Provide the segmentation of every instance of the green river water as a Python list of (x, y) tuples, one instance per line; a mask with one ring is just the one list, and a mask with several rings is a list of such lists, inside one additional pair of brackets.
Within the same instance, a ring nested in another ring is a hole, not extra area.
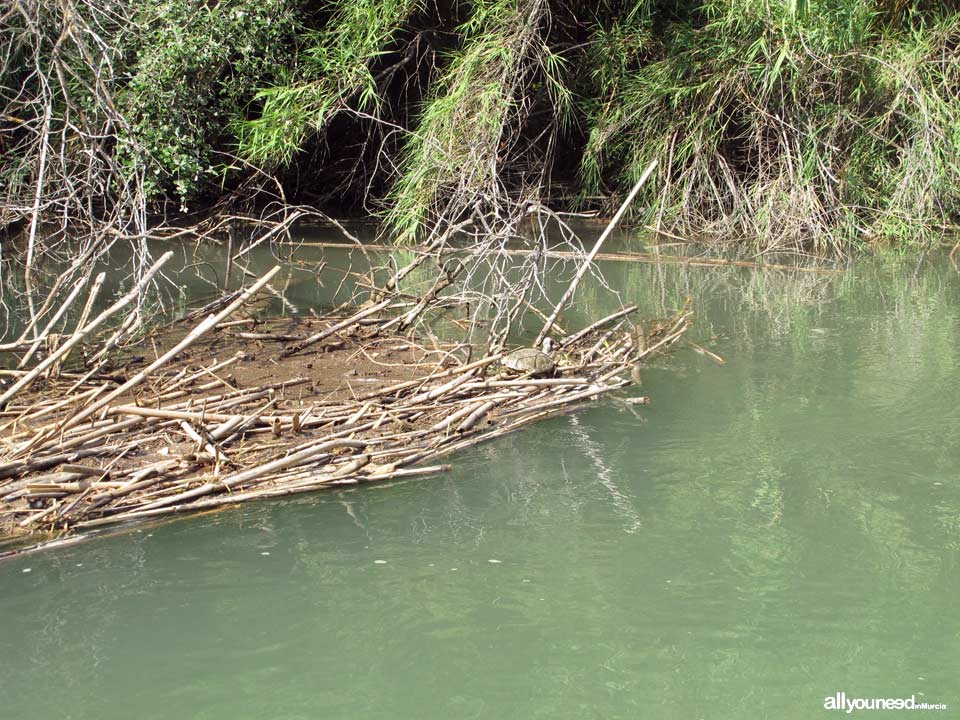
[[(722, 366), (684, 347), (643, 374), (644, 408), (609, 400), (455, 456), (452, 471), (439, 477), (268, 503), (112, 534), (67, 548), (0, 562), (0, 718), (59, 719), (571, 718), (753, 719), (839, 717), (823, 707), (826, 696), (905, 698), (948, 704), (932, 718), (960, 717), (960, 446), (960, 277), (945, 257), (862, 260), (840, 275), (626, 264), (605, 265), (607, 280), (649, 317), (671, 311), (691, 295), (698, 317), (690, 338), (724, 357)], [(290, 288), (293, 303), (311, 302), (308, 282)], [(584, 286), (581, 301), (600, 296), (594, 287)]]

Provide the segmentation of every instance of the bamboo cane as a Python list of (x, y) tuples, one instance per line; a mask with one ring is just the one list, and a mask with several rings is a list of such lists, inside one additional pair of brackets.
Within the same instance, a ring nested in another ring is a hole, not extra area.
[(76, 345), (107, 319), (129, 304), (142, 290), (173, 254), (172, 250), (168, 251), (147, 271), (133, 289), (99, 315), (85, 327), (77, 329), (71, 337), (53, 353), (22, 377), (4, 393), (0, 397), (0, 409), (4, 408), (12, 397), (29, 384), (48, 368), (68, 353)]
[(556, 305), (550, 316), (538, 335), (534, 344), (539, 345), (552, 328), (560, 312), (575, 292), (580, 281), (587, 271), (605, 241), (626, 211), (626, 210), (657, 165), (658, 161), (654, 159), (646, 169), (638, 181), (631, 190), (627, 197), (596, 242), (593, 249), (583, 263), (572, 281)]
[(65, 421), (61, 431), (77, 425), (106, 406), (113, 400), (137, 386), (151, 373), (162, 366), (215, 326), (218, 322), (232, 313), (258, 291), (280, 270), (280, 266), (276, 266), (259, 280), (248, 288), (232, 303), (215, 315), (211, 315), (197, 326), (182, 340), (143, 370), (104, 397), (93, 403), (80, 412)]

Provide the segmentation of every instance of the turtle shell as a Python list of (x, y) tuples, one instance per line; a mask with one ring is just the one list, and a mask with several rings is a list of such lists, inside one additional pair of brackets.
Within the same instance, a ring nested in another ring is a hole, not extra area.
[(526, 347), (510, 352), (502, 358), (501, 363), (506, 368), (517, 372), (543, 374), (554, 370), (555, 364), (549, 355), (535, 348)]

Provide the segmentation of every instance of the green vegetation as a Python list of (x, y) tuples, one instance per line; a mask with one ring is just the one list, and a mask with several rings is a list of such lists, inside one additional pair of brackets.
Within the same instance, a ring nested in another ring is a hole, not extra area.
[(662, 14), (636, 11), (599, 32), (592, 51), (593, 81), (599, 91), (586, 106), (590, 135), (582, 166), (586, 191), (599, 192), (611, 170), (627, 183), (654, 157), (666, 160), (661, 187), (646, 194), (659, 216), (686, 228), (761, 240), (766, 247), (809, 242), (817, 251), (838, 250), (872, 237), (909, 242), (956, 219), (960, 184), (960, 73), (957, 62), (960, 18), (948, 4), (839, 0), (767, 2), (715, 0), (697, 4), (665, 25)]
[[(425, 0), (131, 0), (106, 9), (95, 3), (18, 1), (1, 16), (0, 39), (9, 48), (0, 67), (0, 219), (10, 228), (46, 210), (112, 219), (166, 206), (199, 207), (265, 173), (277, 177), (290, 199), (320, 200), (340, 210), (379, 210), (391, 236), (411, 241), (446, 223), (475, 219), (514, 226), (533, 201), (561, 208), (611, 208), (652, 158), (660, 160), (659, 178), (643, 189), (634, 218), (689, 235), (738, 239), (758, 249), (798, 249), (841, 253), (869, 243), (922, 244), (960, 222), (960, 15), (957, 4), (912, 0), (635, 0), (576, 3), (563, 0), (480, 0), (442, 3)], [(62, 201), (35, 209), (37, 190)]]
[(481, 0), (473, 4), (470, 18), (456, 29), (462, 38), (462, 47), (451, 53), (441, 77), (434, 83), (432, 93), (419, 116), (417, 127), (404, 148), (400, 175), (391, 195), (390, 225), (404, 238), (416, 238), (427, 220), (427, 214), (434, 210), (437, 220), (455, 221), (462, 210), (501, 198), (504, 177), (508, 170), (501, 166), (523, 152), (517, 146), (523, 139), (520, 131), (524, 116), (524, 90), (535, 92), (531, 85), (531, 69), (554, 57), (537, 32), (547, 12), (546, 3), (509, 0)]
[(129, 43), (123, 50), (129, 62), (129, 79), (121, 85), (118, 100), (123, 114), (130, 122), (139, 150), (151, 160), (147, 193), (154, 196), (165, 190), (174, 192), (179, 199), (191, 199), (208, 184), (218, 184), (230, 166), (216, 152), (236, 144), (227, 125), (245, 114), (256, 84), (282, 80), (294, 45), (296, 25), (294, 10), (281, 0), (222, 0), (216, 3), (199, 3), (188, 0), (137, 0), (133, 18), (139, 32), (120, 35), (118, 39)]
[(320, 29), (305, 28), (302, 34), (299, 63), (292, 63), (285, 83), (261, 88), (255, 99), (262, 105), (258, 117), (249, 118), (241, 114), (234, 115), (234, 127), (241, 153), (250, 160), (270, 168), (290, 164), (310, 133), (321, 133), (336, 112), (348, 109), (376, 112), (381, 102), (380, 92), (372, 70), (378, 59), (392, 44), (403, 23), (419, 8), (416, 0), (353, 0), (337, 4), (334, 13)]

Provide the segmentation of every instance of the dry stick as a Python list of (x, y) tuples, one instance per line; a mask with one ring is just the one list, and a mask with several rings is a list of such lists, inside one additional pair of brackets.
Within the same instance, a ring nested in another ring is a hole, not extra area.
[[(186, 419), (191, 420), (202, 418), (202, 413), (183, 412), (176, 414), (182, 407), (191, 408), (196, 401), (192, 400), (166, 408), (145, 408), (138, 406), (115, 406), (108, 411), (108, 415), (132, 415), (139, 419), (132, 421), (135, 425), (143, 421), (140, 418), (158, 418), (168, 420)], [(229, 393), (225, 395), (216, 395), (201, 399), (211, 409), (222, 410), (259, 399), (268, 395), (271, 387), (278, 387), (295, 381), (288, 381), (284, 383), (277, 383), (262, 389)], [(129, 428), (129, 421), (120, 423), (106, 419), (94, 423), (88, 428), (74, 429), (63, 433), (62, 439), (76, 439), (78, 435), (82, 437), (95, 430), (106, 430), (106, 434), (123, 431)], [(13, 438), (28, 437), (41, 433), (48, 433), (59, 428), (59, 424), (55, 423), (16, 434)], [(106, 390), (108, 386), (100, 386), (87, 393), (83, 393), (79, 398), (89, 395), (95, 397)], [(219, 417), (223, 419), (232, 419), (233, 415), (220, 413)], [(302, 377), (298, 382), (306, 382)], [(211, 418), (211, 414), (207, 413), (206, 417)], [(218, 381), (213, 385), (221, 385)]]
[[(288, 310), (295, 315), (299, 314), (299, 309), (291, 303), (281, 291), (279, 291), (268, 283), (265, 287), (267, 291), (279, 299), (284, 308)], [(246, 277), (256, 277), (255, 273), (251, 272), (245, 268), (240, 268)], [(288, 279), (288, 287), (289, 285), (289, 277)]]
[[(399, 270), (384, 286), (384, 291), (391, 292), (399, 290), (399, 283), (412, 271), (428, 258), (432, 256), (434, 252), (442, 249), (450, 238), (462, 230), (472, 225), (475, 221), (471, 218), (458, 224), (447, 227), (444, 232), (433, 240), (421, 251), (420, 255), (404, 268)], [(395, 248), (387, 246), (391, 250), (395, 250)]]
[(26, 462), (13, 462), (0, 465), (0, 479), (8, 478), (27, 473), (48, 469), (66, 462), (72, 462), (89, 457), (107, 454), (116, 450), (116, 447), (101, 446), (76, 451), (71, 453), (66, 453), (40, 458)]
[(153, 396), (150, 401), (159, 405), (164, 402), (170, 400), (174, 400), (190, 396), (194, 393), (206, 391), (221, 387), (223, 386), (223, 381), (219, 380), (213, 380), (206, 383), (198, 385), (190, 390), (182, 389), (164, 392), (159, 395)]
[(564, 348), (587, 336), (592, 332), (615, 320), (619, 319), (636, 311), (638, 307), (633, 305), (616, 312), (591, 324), (587, 327), (570, 336), (563, 339), (559, 344), (560, 349)]
[[(309, 382), (310, 378), (301, 376), (248, 389), (236, 390), (226, 393), (204, 397), (202, 401), (207, 403), (207, 407), (211, 409), (222, 409), (247, 402), (258, 400), (268, 395), (273, 391), (294, 387)], [(192, 398), (190, 400), (165, 408), (169, 410), (192, 408), (198, 401)], [(162, 400), (167, 396), (163, 395), (156, 398)]]
[[(27, 349), (30, 345), (30, 341), (19, 341), (20, 340), (9, 343), (0, 344), (0, 352), (16, 352)], [(15, 376), (22, 373), (24, 371), (8, 370), (2, 370), (2, 375), (11, 375)], [(0, 553), (0, 557), (4, 556)]]
[(187, 376), (164, 388), (164, 393), (168, 393), (177, 389), (188, 385), (204, 375), (208, 375), (214, 378), (214, 383), (228, 387), (233, 391), (235, 388), (215, 374), (221, 370), (237, 362), (244, 357), (243, 351), (237, 351), (234, 355), (224, 361), (216, 362), (212, 365), (208, 367), (202, 367), (196, 372), (191, 375)]
[(162, 377), (157, 379), (153, 384), (153, 389), (158, 393), (167, 387), (175, 388), (187, 377), (188, 367), (184, 367), (171, 377), (167, 378)]
[(438, 372), (432, 372), (425, 377), (403, 382), (390, 386), (359, 396), (358, 400), (365, 400), (397, 393), (410, 388), (420, 388), (430, 381), (464, 373), (489, 365), (503, 357), (504, 353), (492, 354), (468, 364)]
[(120, 488), (112, 489), (105, 493), (98, 494), (92, 501), (91, 505), (84, 509), (83, 515), (87, 515), (113, 500), (154, 485), (165, 477), (167, 473), (179, 467), (179, 460), (164, 460), (143, 468), (131, 474), (131, 479)]
[(450, 470), (448, 465), (410, 469), (399, 469), (381, 476), (370, 476), (363, 478), (325, 478), (313, 482), (295, 486), (263, 489), (212, 498), (193, 503), (157, 508), (150, 510), (139, 509), (107, 517), (77, 523), (76, 528), (86, 528), (107, 525), (142, 518), (151, 518), (186, 512), (191, 512), (240, 503), (245, 501), (278, 497), (309, 492), (322, 488), (358, 484), (362, 482), (382, 481), (414, 476), (430, 475)]
[(372, 406), (372, 402), (367, 402), (357, 411), (346, 420), (345, 425), (349, 426), (354, 424), (360, 420), (363, 416)]
[(182, 503), (214, 492), (231, 488), (261, 477), (275, 471), (298, 465), (317, 461), (331, 450), (346, 447), (361, 448), (368, 444), (364, 441), (355, 441), (338, 439), (316, 445), (257, 467), (231, 475), (215, 483), (207, 483), (199, 487), (171, 497), (161, 499), (142, 507), (142, 510), (152, 509), (169, 505)]
[(113, 400), (140, 384), (151, 373), (162, 366), (207, 332), (224, 318), (236, 310), (250, 297), (258, 291), (280, 270), (280, 266), (276, 266), (259, 280), (248, 288), (232, 303), (217, 314), (209, 316), (197, 326), (179, 343), (163, 355), (106, 396), (65, 421), (61, 427), (61, 432), (79, 424), (106, 406)]
[(456, 433), (463, 433), (473, 428), (479, 420), (486, 416), (498, 403), (492, 400), (482, 404), (473, 411), (456, 429)]
[(110, 474), (103, 468), (90, 467), (79, 465), (66, 463), (60, 467), (60, 471), (66, 473), (72, 473), (81, 476), (88, 477), (95, 476), (100, 478)]
[[(147, 412), (125, 412), (120, 414), (135, 415), (132, 419), (120, 422), (105, 420), (94, 423), (89, 430), (76, 428), (60, 433), (58, 425), (47, 426), (36, 431), (37, 437), (51, 437), (55, 434), (60, 435), (60, 442), (51, 444), (41, 445), (39, 450), (49, 449), (62, 450), (82, 446), (95, 439), (108, 435), (122, 432), (142, 424), (153, 426), (162, 427), (177, 419), (182, 419), (170, 412), (150, 412), (146, 409), (129, 406), (134, 410), (147, 410)], [(252, 398), (242, 397), (219, 404), (221, 409), (266, 395), (268, 391), (263, 391), (262, 394), (255, 394)], [(16, 452), (22, 455), (24, 451), (35, 448), (37, 438), (18, 448)], [(183, 419), (199, 419), (203, 417), (201, 412), (184, 417)], [(232, 415), (222, 415), (223, 418), (232, 418)], [(111, 414), (117, 415), (111, 408)], [(98, 389), (104, 391), (105, 386)]]
[[(660, 348), (670, 345), (681, 337), (688, 327), (688, 320), (693, 313), (689, 312), (682, 315), (676, 322), (666, 336), (656, 343), (648, 348), (637, 354), (634, 362), (641, 360), (654, 352)], [(609, 371), (597, 378), (597, 382), (604, 382), (612, 377), (625, 370), (630, 365), (625, 365)]]
[(504, 412), (498, 415), (498, 418), (505, 418), (528, 413), (541, 411), (570, 404), (579, 400), (585, 400), (618, 388), (618, 385), (603, 386), (599, 385), (591, 385), (588, 389), (580, 392), (566, 394), (558, 399), (552, 400), (532, 406), (528, 406)]
[(235, 222), (231, 220), (227, 226), (227, 236), (226, 265), (224, 273), (224, 293), (230, 285), (230, 277), (232, 273), (234, 247), (236, 232), (236, 226)]
[(52, 329), (71, 305), (85, 284), (87, 278), (81, 278), (75, 285), (68, 296), (63, 302), (44, 328), (42, 332), (36, 337), (28, 351), (25, 354), (18, 365), (18, 369), (22, 369), (26, 367), (29, 361), (40, 345), (45, 340)]
[[(427, 442), (413, 447), (418, 451), (415, 456), (406, 460), (407, 464), (435, 457), (439, 454), (447, 454), (450, 450), (464, 446), (468, 447), (482, 441), (499, 437), (509, 431), (509, 426), (498, 426), (488, 430), (471, 430), (469, 429), (488, 412), (485, 407), (480, 407), (457, 428), (458, 436), (451, 435), (429, 438), (431, 431), (422, 431), (404, 440), (404, 446), (408, 448), (413, 440), (419, 438), (427, 438)], [(580, 393), (552, 393), (548, 389), (525, 399), (526, 403), (515, 410), (498, 414), (495, 420), (513, 414), (523, 417), (536, 413), (537, 406), (547, 398), (561, 398), (561, 404), (566, 405), (573, 401), (565, 399), (569, 397), (575, 399)], [(500, 404), (507, 406), (517, 401), (518, 398), (511, 398)], [(531, 407), (530, 402), (537, 403)]]
[(457, 423), (482, 408), (485, 403), (481, 402), (476, 404), (467, 406), (449, 415), (429, 428), (433, 432), (445, 432), (455, 423)]
[(242, 292), (242, 288), (227, 294), (222, 295), (200, 307), (190, 312), (172, 324), (182, 323), (191, 321), (217, 311), (231, 302)]
[(224, 422), (212, 430), (209, 434), (212, 441), (219, 442), (233, 433), (235, 429), (244, 423), (248, 419), (244, 416), (237, 416)]
[[(41, 203), (46, 182), (46, 173), (47, 157), (50, 144), (49, 140), (51, 132), (50, 128), (52, 117), (52, 103), (48, 101), (44, 105), (44, 122), (38, 172), (37, 173), (36, 185), (28, 236), (28, 243), (24, 269), (24, 286), (28, 302), (31, 324), (35, 324), (39, 320), (34, 311), (32, 276), (33, 262), (37, 232), (39, 225)], [(4, 400), (0, 399), (0, 407), (4, 405)]]
[(249, 493), (251, 497), (265, 490), (265, 485), (270, 482), (274, 487), (281, 483), (286, 486), (302, 484), (304, 478), (311, 484), (330, 481), (339, 478), (354, 474), (363, 467), (367, 466), (375, 472), (385, 466), (370, 465), (371, 455), (367, 454), (362, 454), (353, 457), (346, 462), (335, 465), (331, 465), (322, 472), (310, 463), (284, 471), (269, 474), (247, 484), (245, 492), (235, 493), (234, 497), (243, 496)]
[(60, 507), (60, 500), (55, 500), (48, 508), (37, 514), (29, 517), (19, 522), (18, 527), (25, 528), (36, 523), (53, 513)]
[(248, 253), (274, 235), (284, 231), (287, 228), (297, 219), (306, 213), (300, 210), (297, 210), (274, 227), (248, 246), (245, 247), (234, 255), (232, 259), (235, 260)]
[(281, 359), (297, 353), (309, 346), (324, 339), (337, 332), (354, 324), (359, 320), (374, 314), (384, 309), (393, 302), (391, 298), (373, 305), (334, 325), (329, 328), (306, 339), (295, 345), (285, 349), (280, 354)]
[(236, 464), (213, 442), (205, 438), (186, 421), (181, 420), (179, 424), (181, 428), (198, 446), (198, 451), (205, 451), (218, 466), (223, 463), (234, 465)]
[[(430, 458), (435, 458), (497, 438), (507, 434), (522, 426), (563, 412), (566, 405), (572, 405), (581, 397), (573, 396), (569, 400), (565, 400), (555, 409), (540, 410), (540, 406), (530, 408), (525, 408), (515, 413), (521, 416), (512, 422), (486, 430), (482, 429), (467, 431), (458, 436), (451, 436), (445, 444), (430, 446), (404, 462), (408, 463), (417, 462)], [(598, 390), (604, 392), (617, 389), (619, 385), (614, 385)], [(504, 413), (496, 418), (505, 417)]]
[[(667, 255), (659, 253), (618, 252), (602, 253), (596, 255), (595, 260), (615, 262), (682, 265), (697, 267), (740, 267), (752, 269), (781, 271), (831, 275), (843, 274), (844, 270), (836, 268), (782, 264), (700, 256)], [(579, 258), (580, 254), (570, 251), (549, 250), (542, 253), (544, 258), (569, 259), (574, 260)], [(498, 253), (510, 256), (532, 254), (537, 251), (518, 248), (499, 249)]]
[[(110, 434), (119, 433), (141, 424), (145, 422), (145, 418), (138, 417), (125, 421), (99, 424), (93, 430), (49, 446), (42, 446), (38, 450), (55, 450), (58, 454), (50, 456), (42, 455), (37, 459), (43, 459), (59, 457), (63, 451), (81, 447)], [(22, 456), (25, 451), (33, 447), (32, 442), (28, 442), (16, 450), (16, 455)], [(29, 462), (24, 465), (23, 461), (12, 462), (0, 467), (23, 465), (29, 469)], [(55, 434), (51, 429), (48, 434)], [(0, 477), (2, 477), (2, 470), (0, 470)]]
[[(674, 341), (685, 328), (686, 315), (676, 317), (668, 335), (641, 354), (630, 343), (629, 334), (611, 341), (611, 347), (600, 351), (599, 361), (590, 367), (592, 377), (482, 381), (469, 373), (496, 358), (488, 358), (406, 383), (395, 398), (376, 392), (372, 398), (327, 404), (310, 422), (338, 428), (292, 449), (291, 453), (250, 468), (250, 454), (242, 454), (247, 468), (220, 482), (198, 480), (186, 475), (153, 491), (149, 490), (101, 509), (90, 508), (117, 488), (98, 493), (79, 503), (81, 498), (58, 507), (77, 507), (70, 514), (72, 522), (85, 517), (110, 514), (94, 523), (101, 524), (235, 503), (244, 500), (387, 479), (403, 476), (396, 468), (488, 440), (568, 409), (578, 401), (625, 386), (627, 380), (603, 385), (602, 381), (628, 368), (632, 361)], [(377, 429), (386, 417), (423, 422), (421, 430), (345, 442), (354, 447), (372, 447), (365, 455), (341, 459), (322, 449), (342, 438)], [(251, 446), (253, 458), (268, 456), (278, 442)], [(241, 415), (229, 415), (225, 435), (234, 432), (247, 421)], [(218, 412), (206, 397), (199, 418), (211, 421)], [(235, 398), (217, 404), (251, 401), (249, 391), (219, 396)], [(172, 422), (162, 418), (145, 421), (144, 427), (166, 427)], [(576, 344), (576, 349), (610, 333), (595, 332)], [(368, 457), (378, 458), (363, 476), (355, 473)], [(492, 429), (479, 424), (499, 404)], [(231, 483), (239, 483), (240, 492), (226, 495)], [(112, 433), (118, 424), (93, 431)], [(50, 491), (62, 496), (63, 487), (51, 487)], [(78, 428), (90, 439), (89, 430)], [(344, 419), (354, 425), (343, 426)], [(513, 387), (517, 392), (502, 392)]]
[[(247, 486), (245, 491), (232, 494), (228, 496), (231, 502), (237, 502), (258, 497), (262, 497), (271, 492), (271, 488), (264, 488), (266, 483), (278, 484), (282, 483), (284, 489), (304, 484), (304, 480), (310, 485), (325, 483), (354, 474), (359, 470), (370, 463), (370, 455), (363, 454), (355, 457), (348, 462), (342, 464), (334, 471), (319, 472), (317, 468), (307, 467), (295, 468), (289, 471), (268, 475), (258, 482)], [(210, 502), (218, 502), (214, 499), (201, 501), (195, 504), (200, 508)]]
[[(179, 505), (174, 508), (158, 508), (145, 511), (150, 514), (166, 514), (166, 509), (171, 511), (196, 510), (206, 506), (235, 503), (242, 500), (288, 494), (333, 485), (353, 484), (359, 482), (395, 478), (407, 473), (389, 472), (373, 476), (350, 478), (333, 482), (332, 478), (341, 475), (349, 468), (349, 464), (331, 476), (326, 475), (319, 478), (304, 481), (302, 485), (289, 483), (296, 477), (278, 478), (267, 477), (266, 481), (282, 482), (286, 483), (283, 487), (264, 491), (260, 490), (238, 495), (233, 495), (195, 503)], [(109, 521), (113, 523), (138, 516), (146, 509), (142, 507), (134, 511), (112, 516)], [(211, 491), (206, 487), (200, 489), (199, 495), (194, 490), (176, 497), (181, 501), (187, 501)], [(511, 428), (517, 427), (521, 422), (511, 423)], [(173, 502), (172, 498), (165, 498), (162, 502)], [(421, 471), (410, 471), (410, 474), (421, 474)], [(306, 471), (307, 478), (312, 475), (312, 471)], [(413, 458), (407, 458), (407, 463)]]
[[(179, 474), (171, 473), (162, 479), (164, 482), (159, 483), (160, 487), (148, 491), (136, 497), (132, 497), (125, 503), (124, 507), (141, 507), (145, 504), (151, 502), (158, 497), (169, 497), (183, 491), (196, 482), (195, 477), (183, 473)], [(124, 509), (114, 505), (115, 512), (120, 512)]]
[[(27, 420), (35, 420), (53, 413), (67, 405), (73, 404), (88, 397), (101, 391), (101, 388), (92, 388), (74, 397), (68, 393), (64, 399), (49, 405), (36, 409), (32, 407), (27, 408), (12, 420), (0, 427), (0, 432), (4, 432), (13, 428), (20, 423)], [(32, 430), (19, 433), (15, 433), (7, 437), (7, 440), (12, 440), (20, 437), (32, 435), (36, 430)]]
[[(238, 418), (243, 419), (243, 414), (173, 410), (161, 408), (153, 408), (125, 405), (112, 407), (106, 412), (110, 417), (119, 415), (170, 420), (202, 422), (204, 420), (222, 423), (234, 421)], [(262, 415), (259, 420), (270, 423), (278, 421), (284, 424), (293, 424), (293, 415)]]
[[(77, 328), (83, 327), (88, 319), (100, 290), (105, 280), (106, 272), (101, 272), (96, 277), (90, 289), (87, 300), (76, 325)], [(69, 358), (70, 350), (61, 358), (60, 365), (64, 366)]]
[(21, 479), (15, 482), (6, 482), (0, 489), (0, 502), (8, 503), (20, 498), (29, 493), (32, 488), (46, 485), (51, 486), (82, 480), (87, 476), (72, 472), (56, 472), (31, 479)]
[[(25, 444), (19, 445), (13, 445), (13, 447), (24, 447), (32, 442), (31, 438), (35, 435), (45, 430), (56, 426), (56, 422), (36, 428), (31, 428), (19, 432), (15, 432), (5, 439), (9, 445), (10, 441), (17, 440), (24, 438), (28, 439)], [(85, 392), (73, 397), (67, 397), (65, 403), (57, 403), (62, 407), (63, 404), (71, 404), (76, 407), (79, 406), (79, 401), (92, 401), (101, 394), (107, 390), (106, 386), (102, 386), (97, 388), (93, 388), (90, 392)], [(42, 417), (47, 413), (42, 411), (38, 411), (35, 416)], [(50, 408), (51, 412), (60, 408)], [(13, 424), (15, 429), (17, 421), (16, 419)], [(34, 416), (28, 416), (25, 420)]]
[(68, 515), (89, 495), (96, 492), (99, 488), (103, 486), (103, 480), (110, 476), (111, 468), (121, 460), (134, 446), (130, 445), (111, 460), (106, 467), (102, 469), (97, 480), (83, 490), (79, 497), (75, 498), (70, 504), (58, 511), (57, 515), (61, 519), (67, 519)]
[(469, 390), (493, 388), (528, 387), (557, 387), (587, 385), (592, 381), (586, 378), (571, 377), (567, 378), (532, 378), (513, 380), (486, 380), (467, 384), (461, 387), (464, 390)]
[(444, 272), (434, 283), (430, 289), (411, 310), (405, 314), (387, 322), (383, 326), (384, 330), (396, 325), (399, 332), (412, 325), (416, 318), (426, 310), (430, 304), (434, 302), (438, 297), (441, 291), (452, 284), (463, 265), (461, 264), (457, 270)]
[(708, 357), (718, 364), (723, 365), (725, 364), (725, 360), (720, 356), (705, 348), (691, 341), (688, 341), (688, 345), (694, 349), (695, 351)]
[(277, 342), (290, 342), (300, 340), (300, 336), (295, 335), (267, 333), (241, 332), (228, 334), (229, 337), (235, 337), (247, 340), (261, 340)]
[[(222, 445), (226, 445), (248, 432), (251, 432), (254, 427), (264, 422), (262, 418), (263, 414), (278, 402), (278, 398), (271, 398), (269, 401), (255, 411), (226, 422), (215, 430), (212, 434), (213, 438)], [(239, 418), (239, 422), (235, 421)]]
[(606, 331), (581, 357), (580, 365), (584, 366), (590, 362), (600, 351), (601, 347), (609, 341), (615, 334), (616, 328)]
[[(48, 481), (42, 482), (35, 480), (26, 484), (24, 487), (26, 497), (48, 493), (73, 494), (80, 493), (91, 488), (91, 483), (87, 480), (75, 480), (78, 476), (73, 473), (59, 473), (48, 477)], [(58, 476), (69, 478), (73, 478), (73, 480), (60, 480)], [(114, 485), (109, 483), (102, 486), (107, 487)]]
[(463, 374), (446, 383), (414, 396), (404, 401), (403, 405), (411, 405), (425, 400), (429, 401), (434, 400), (446, 394), (471, 380), (472, 375), (468, 374)]
[(637, 360), (642, 359), (681, 335), (688, 325), (688, 321), (693, 315), (692, 310), (679, 315), (667, 333), (666, 336), (656, 343), (646, 348), (637, 354)]
[(37, 316), (26, 325), (16, 343), (23, 343), (29, 334), (33, 333), (38, 320), (45, 315), (55, 300), (56, 294), (71, 273), (82, 272), (84, 268), (96, 254), (99, 243), (90, 243), (78, 256), (72, 259), (72, 264), (56, 278), (43, 304), (37, 312)]
[[(660, 264), (678, 264), (699, 267), (740, 267), (764, 270), (774, 270), (831, 275), (842, 274), (844, 270), (835, 268), (793, 265), (720, 258), (674, 255), (654, 253), (618, 252), (606, 253), (600, 252), (593, 259), (618, 262)], [(579, 259), (583, 254), (569, 251), (516, 248), (499, 248), (495, 253), (510, 256), (525, 256), (537, 254), (545, 258), (566, 259)], [(347, 244), (339, 242), (303, 242), (297, 246), (314, 247), (349, 248)], [(367, 244), (366, 248), (376, 250), (395, 250), (393, 246), (381, 244)], [(665, 234), (661, 229), (660, 234)]]
[(538, 335), (534, 344), (539, 345), (552, 328), (560, 312), (576, 291), (578, 284), (587, 271), (605, 241), (626, 211), (627, 208), (644, 184), (657, 165), (657, 160), (653, 160), (630, 192), (626, 199), (598, 239), (592, 250), (557, 304), (543, 328)]
[(90, 368), (87, 372), (75, 385), (80, 386), (102, 370), (106, 363), (106, 359), (109, 354), (121, 341), (125, 333), (129, 333), (140, 321), (136, 313), (129, 313), (106, 341), (101, 346), (94, 355), (86, 360), (85, 365)]
[(140, 507), (141, 511), (165, 506), (170, 504), (181, 503), (203, 496), (223, 487), (221, 483), (208, 483), (191, 490), (189, 490), (168, 498), (164, 498), (147, 504)]
[(450, 233), (449, 231), (439, 236), (420, 252), (417, 255), (408, 265), (400, 269), (388, 280), (383, 289), (384, 292), (393, 292), (397, 290), (401, 281), (411, 272), (425, 261), (432, 256), (433, 251), (445, 242)]
[(71, 338), (8, 389), (0, 398), (0, 409), (4, 408), (11, 398), (35, 379), (48, 368), (68, 353), (77, 344), (104, 321), (130, 303), (142, 290), (173, 254), (172, 250), (168, 251), (147, 271), (133, 289), (99, 315), (86, 326), (75, 331)]
[[(174, 405), (168, 408), (153, 408), (161, 413), (165, 411), (180, 412), (195, 415), (189, 418), (185, 415), (181, 419), (204, 421), (218, 415), (221, 417), (216, 421), (221, 422), (234, 417), (238, 413), (228, 412), (231, 408), (248, 404), (266, 397), (273, 397), (276, 393), (269, 389), (260, 389), (230, 398), (214, 396), (191, 398), (185, 402)], [(114, 414), (118, 407), (129, 408), (138, 406), (114, 406), (105, 411), (106, 415)], [(128, 414), (137, 415), (136, 411)], [(196, 412), (197, 407), (200, 411)]]

